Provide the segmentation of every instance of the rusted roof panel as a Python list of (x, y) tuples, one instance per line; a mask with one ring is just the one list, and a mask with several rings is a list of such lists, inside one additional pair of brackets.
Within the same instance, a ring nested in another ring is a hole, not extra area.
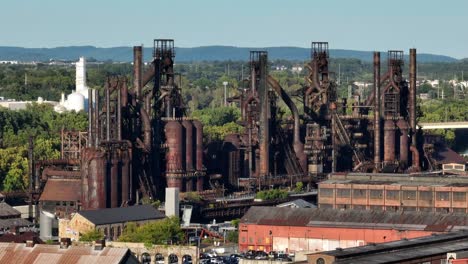
[(380, 211), (342, 210), (319, 208), (294, 208), (262, 207), (251, 207), (247, 213), (241, 218), (241, 223), (264, 225), (291, 226), (324, 226), (347, 227), (369, 227), (394, 228), (397, 226), (407, 229), (413, 229), (431, 231), (447, 231), (461, 227), (468, 227), (468, 215), (462, 214), (451, 214), (424, 212), (398, 212)]
[(36, 245), (33, 247), (26, 247), (25, 244), (5, 243), (0, 243), (0, 263), (15, 263), (19, 264), (26, 263), (46, 264), (63, 263), (67, 263), (71, 264), (78, 263), (86, 263), (107, 264), (120, 263), (131, 255), (128, 248), (115, 248), (110, 249), (106, 248), (102, 250), (95, 250), (91, 247), (75, 247), (73, 246), (62, 250), (58, 245)]
[(45, 186), (40, 198), (40, 201), (79, 201), (81, 194), (81, 181), (76, 179), (48, 179)]
[(439, 148), (436, 148), (436, 152), (433, 155), (433, 157), (438, 163), (443, 164), (455, 163), (460, 164), (465, 164), (467, 163), (465, 159), (460, 155), (451, 149), (445, 146), (443, 146)]

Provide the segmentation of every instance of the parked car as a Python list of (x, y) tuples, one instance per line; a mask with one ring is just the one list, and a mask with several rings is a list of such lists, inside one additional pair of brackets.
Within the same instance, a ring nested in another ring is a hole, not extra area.
[(212, 257), (210, 260), (210, 264), (224, 264), (223, 259), (219, 257)]
[(271, 259), (275, 259), (277, 257), (278, 253), (275, 251), (270, 251), (268, 254), (269, 258)]
[(275, 259), (277, 261), (283, 261), (288, 262), (293, 260), (287, 255), (288, 254), (282, 253), (280, 255), (279, 253)]
[(255, 255), (255, 259), (258, 260), (267, 260), (268, 258), (268, 254), (266, 252), (262, 251), (257, 251)]

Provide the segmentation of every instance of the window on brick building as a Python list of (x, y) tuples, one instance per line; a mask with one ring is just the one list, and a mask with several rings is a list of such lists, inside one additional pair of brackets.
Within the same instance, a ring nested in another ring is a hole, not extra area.
[(363, 189), (354, 189), (353, 192), (353, 198), (366, 198), (367, 194), (367, 190)]
[(405, 200), (416, 200), (416, 191), (410, 190), (407, 190), (403, 191), (403, 197), (401, 197)]
[(337, 197), (345, 198), (349, 198), (350, 196), (350, 189), (337, 189)]
[(453, 200), (456, 201), (466, 201), (466, 192), (453, 192)]
[(398, 200), (399, 198), (399, 191), (397, 190), (387, 190), (386, 193), (386, 199), (391, 200)]
[(432, 191), (419, 191), (419, 199), (421, 200), (428, 201), (432, 201), (433, 199), (433, 195)]
[(449, 201), (449, 192), (436, 192), (436, 199), (439, 201)]
[(466, 208), (453, 208), (452, 211), (453, 209), (453, 213), (461, 213), (465, 214), (466, 212)]
[(370, 198), (373, 199), (382, 199), (383, 197), (383, 190), (370, 190)]
[(327, 188), (320, 188), (320, 196), (323, 197), (333, 197), (333, 189)]

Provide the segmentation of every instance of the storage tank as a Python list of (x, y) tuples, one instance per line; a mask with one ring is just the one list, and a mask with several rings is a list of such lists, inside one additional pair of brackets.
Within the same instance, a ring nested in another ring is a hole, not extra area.
[(183, 133), (181, 124), (178, 121), (173, 120), (166, 122), (165, 129), (166, 143), (168, 150), (166, 153), (166, 178), (168, 187), (175, 187), (182, 188), (182, 181), (178, 174), (180, 174), (184, 171), (184, 167), (182, 162), (183, 148), (184, 140), (182, 135)]
[(50, 213), (51, 212), (43, 211), (41, 209), (40, 216), (40, 238), (44, 241), (48, 240), (53, 239), (53, 233), (52, 231), (55, 226), (56, 229), (57, 225), (57, 220), (54, 214)]
[(106, 167), (105, 153), (103, 151), (97, 150), (93, 148), (88, 148), (90, 149), (86, 149), (82, 156), (82, 171), (82, 206), (84, 210), (93, 209), (98, 209), (107, 208), (107, 203), (106, 192), (108, 183), (106, 177), (107, 170)]
[(85, 99), (83, 95), (79, 93), (75, 92), (68, 95), (67, 100), (67, 109), (71, 111), (71, 110), (75, 110), (76, 112), (83, 111), (84, 111), (85, 107)]

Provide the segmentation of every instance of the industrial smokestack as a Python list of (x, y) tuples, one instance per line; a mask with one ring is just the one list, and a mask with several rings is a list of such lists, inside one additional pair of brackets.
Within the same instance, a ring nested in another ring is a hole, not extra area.
[(375, 169), (377, 173), (380, 169), (380, 161), (381, 163), (380, 154), (381, 145), (380, 142), (380, 135), (381, 131), (380, 126), (380, 52), (374, 52), (374, 97), (375, 95), (374, 104), (374, 157)]
[(267, 54), (260, 54), (259, 59), (259, 84), (258, 91), (260, 102), (260, 121), (259, 119), (260, 127), (259, 135), (260, 159), (260, 176), (269, 176), (269, 164), (270, 160), (269, 153), (269, 119), (270, 107), (268, 91), (267, 80)]
[(414, 49), (410, 49), (410, 62), (409, 67), (410, 71), (409, 76), (410, 74), (410, 82), (409, 101), (410, 127), (412, 131), (412, 144), (416, 146), (416, 111), (416, 81), (417, 77), (416, 58), (416, 49), (412, 48)]
[(138, 99), (140, 99), (141, 94), (142, 82), (142, 46), (134, 46), (133, 49), (134, 55), (133, 76), (133, 82), (134, 90)]

